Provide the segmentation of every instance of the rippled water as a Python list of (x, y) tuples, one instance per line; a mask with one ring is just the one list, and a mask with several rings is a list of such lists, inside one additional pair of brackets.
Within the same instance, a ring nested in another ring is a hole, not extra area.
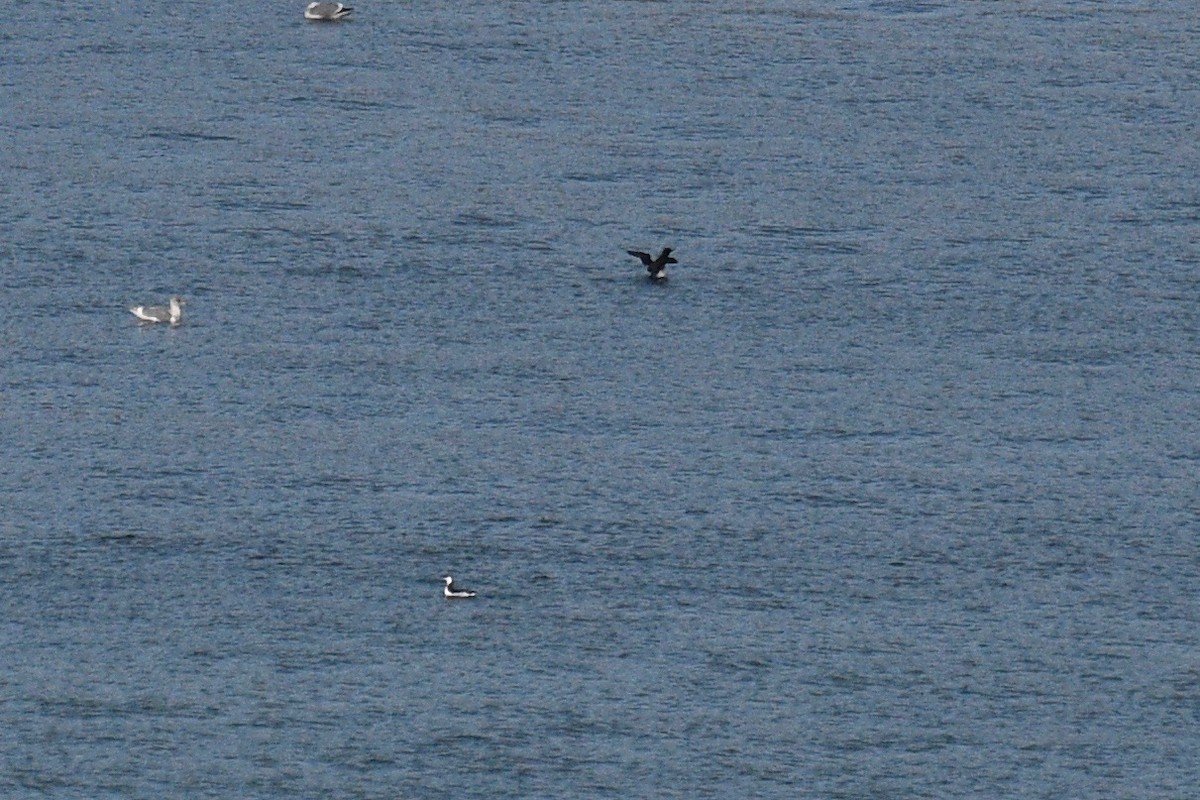
[[(1, 153), (0, 396), (0, 792), (11, 797), (813, 797), (1183, 798), (1200, 782), (1197, 435), (1200, 27), (1189, 3), (653, 2), (360, 3), (344, 24), (306, 24), (291, 1), (249, 7), (152, 0), (139, 6), (59, 4), (11, 18), (0, 33)], [(666, 284), (652, 284), (625, 250), (671, 245), (681, 261)], [(138, 327), (127, 306), (187, 297), (183, 326)], [(479, 598), (446, 603), (439, 578), (449, 570)]]

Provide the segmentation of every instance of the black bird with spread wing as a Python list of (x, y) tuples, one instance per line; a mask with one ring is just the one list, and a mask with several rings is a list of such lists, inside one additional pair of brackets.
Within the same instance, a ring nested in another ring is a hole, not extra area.
[(640, 259), (643, 264), (647, 269), (650, 277), (656, 280), (661, 280), (666, 278), (666, 265), (678, 263), (676, 259), (671, 257), (672, 248), (663, 248), (661, 252), (656, 258), (645, 252), (639, 251), (626, 251), (631, 255)]

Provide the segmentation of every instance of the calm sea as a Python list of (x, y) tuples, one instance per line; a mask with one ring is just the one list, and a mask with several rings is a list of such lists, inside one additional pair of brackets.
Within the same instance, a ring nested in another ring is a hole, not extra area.
[[(1200, 20), (1192, 2), (642, 1), (359, 2), (343, 24), (305, 23), (303, 2), (96, 1), (23, 6), (0, 31), (0, 796), (15, 798), (937, 798), (1191, 798), (1200, 784)], [(127, 307), (186, 297), (183, 325), (139, 327)], [(657, 285), (625, 251), (674, 247), (680, 263)], [(443, 574), (480, 593), (469, 602), (441, 598)]]

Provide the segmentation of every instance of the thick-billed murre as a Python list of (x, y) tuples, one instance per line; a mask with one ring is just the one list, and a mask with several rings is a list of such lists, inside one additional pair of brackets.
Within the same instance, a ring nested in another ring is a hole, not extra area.
[(477, 593), (475, 591), (465, 590), (455, 585), (451, 576), (447, 575), (442, 579), (445, 581), (444, 594), (444, 598), (457, 599), (462, 599), (475, 597)]

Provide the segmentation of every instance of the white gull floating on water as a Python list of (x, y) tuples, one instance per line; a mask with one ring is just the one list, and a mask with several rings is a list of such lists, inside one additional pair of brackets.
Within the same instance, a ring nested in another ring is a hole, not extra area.
[(180, 323), (182, 315), (182, 307), (185, 303), (184, 299), (174, 295), (169, 301), (169, 307), (157, 306), (137, 306), (130, 308), (130, 312), (141, 321), (151, 323), (158, 323), (165, 322), (175, 326)]
[(445, 581), (444, 594), (445, 598), (471, 598), (476, 596), (477, 592), (462, 589), (454, 584), (451, 576), (447, 575), (442, 579)]
[(307, 5), (304, 13), (305, 19), (321, 21), (332, 21), (339, 20), (349, 15), (353, 9), (338, 2), (312, 2)]

